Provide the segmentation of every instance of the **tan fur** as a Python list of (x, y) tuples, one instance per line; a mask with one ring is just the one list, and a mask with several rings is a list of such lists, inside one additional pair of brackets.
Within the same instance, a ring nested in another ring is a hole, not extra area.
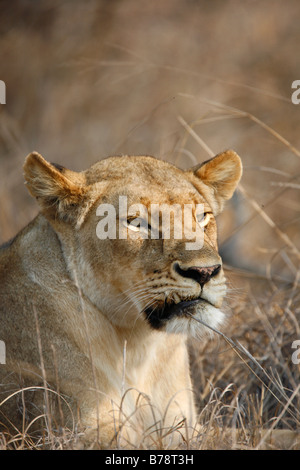
[[(177, 315), (169, 319), (158, 330), (151, 326), (144, 312), (145, 308), (197, 298), (200, 294), (203, 301), (193, 312), (194, 316), (213, 326), (221, 322), (223, 315), (220, 309), (225, 292), (225, 281), (222, 269), (202, 287), (193, 279), (181, 276), (174, 268), (177, 262), (184, 271), (192, 267), (206, 267), (222, 264), (217, 249), (216, 225), (214, 217), (232, 195), (241, 175), (241, 161), (234, 152), (228, 151), (194, 169), (183, 171), (168, 163), (148, 156), (106, 158), (80, 174), (49, 163), (35, 151), (27, 157), (24, 168), (26, 182), (29, 190), (39, 203), (41, 213), (10, 242), (0, 248), (0, 339), (6, 344), (6, 365), (0, 365), (0, 401), (21, 387), (44, 385), (59, 392), (70, 405), (74, 415), (88, 435), (98, 428), (98, 439), (102, 447), (117, 445), (140, 445), (164, 441), (178, 440), (179, 432), (168, 433), (167, 428), (175, 428), (184, 420), (187, 427), (195, 425), (196, 415), (188, 363), (186, 340), (187, 335), (200, 335), (206, 329), (187, 315)], [(199, 251), (185, 249), (186, 239), (143, 240), (139, 234), (127, 239), (101, 240), (95, 235), (99, 217), (95, 214), (100, 203), (111, 203), (117, 208), (119, 195), (127, 195), (129, 205), (142, 202), (147, 208), (151, 203), (180, 204), (204, 204), (206, 212), (213, 213), (205, 230), (203, 247)], [(38, 413), (48, 413), (41, 405), (36, 391), (12, 396), (1, 408), (3, 428), (13, 422), (21, 432)], [(49, 391), (40, 401), (48, 407), (55, 407), (51, 399), (57, 395)], [(61, 419), (58, 406), (58, 414), (51, 408), (52, 416)], [(65, 419), (68, 426), (73, 423), (67, 412)], [(17, 421), (19, 407), (21, 421)]]

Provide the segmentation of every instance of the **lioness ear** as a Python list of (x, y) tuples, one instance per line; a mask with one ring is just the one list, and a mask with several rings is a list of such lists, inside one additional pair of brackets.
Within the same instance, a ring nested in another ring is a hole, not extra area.
[(70, 221), (78, 217), (78, 211), (79, 203), (83, 202), (86, 192), (86, 187), (80, 184), (80, 177), (76, 178), (71, 176), (76, 173), (63, 168), (58, 165), (51, 164), (44, 159), (39, 153), (33, 152), (27, 156), (24, 166), (24, 174), (27, 186), (31, 195), (36, 198), (43, 212), (48, 216), (52, 218), (58, 218), (63, 220)]
[(232, 150), (228, 150), (197, 166), (192, 169), (194, 175), (202, 181), (210, 190), (211, 195), (217, 203), (215, 208), (215, 212), (219, 213), (223, 208), (225, 201), (231, 198), (242, 175), (242, 165), (240, 157)]

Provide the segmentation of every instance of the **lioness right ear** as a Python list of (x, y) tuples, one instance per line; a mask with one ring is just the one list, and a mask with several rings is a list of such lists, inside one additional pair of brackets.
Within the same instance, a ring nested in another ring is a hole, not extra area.
[[(78, 216), (78, 212), (76, 209), (86, 196), (86, 187), (64, 175), (63, 168), (49, 163), (37, 152), (33, 152), (26, 157), (24, 168), (24, 175), (29, 192), (36, 198), (44, 214), (52, 218), (58, 218), (63, 220), (70, 221)], [(68, 169), (65, 174), (73, 174)]]
[[(190, 173), (199, 180), (199, 184), (204, 184), (210, 191), (209, 197), (210, 199), (211, 205), (214, 209), (215, 214), (216, 214), (222, 211), (225, 201), (231, 198), (237, 186), (242, 174), (242, 163), (240, 157), (232, 150), (227, 150), (191, 169)], [(202, 185), (200, 192), (203, 187)]]

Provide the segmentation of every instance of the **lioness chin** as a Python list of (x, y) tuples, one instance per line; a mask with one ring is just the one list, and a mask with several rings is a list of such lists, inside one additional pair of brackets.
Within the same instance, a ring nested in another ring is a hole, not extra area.
[[(39, 204), (40, 214), (12, 240), (0, 248), (0, 338), (6, 345), (6, 363), (0, 365), (1, 402), (8, 394), (13, 395), (0, 407), (2, 431), (13, 425), (20, 433), (31, 428), (31, 424), (39, 414), (47, 414), (48, 426), (55, 428), (63, 418), (65, 426), (77, 420), (87, 436), (95, 432), (100, 447), (158, 445), (176, 445), (180, 437), (180, 426), (193, 427), (197, 420), (189, 370), (186, 340), (188, 335), (200, 336), (204, 328), (194, 318), (216, 328), (223, 320), (221, 306), (226, 290), (221, 258), (218, 253), (215, 217), (234, 192), (242, 173), (241, 159), (232, 151), (227, 151), (189, 170), (183, 171), (168, 163), (149, 156), (111, 157), (100, 161), (85, 171), (78, 173), (48, 162), (35, 151), (26, 158), (24, 169), (27, 187)], [(47, 389), (46, 398), (38, 394), (40, 384)], [(62, 418), (62, 405), (68, 403), (66, 416)], [(24, 392), (12, 394), (23, 387)]]

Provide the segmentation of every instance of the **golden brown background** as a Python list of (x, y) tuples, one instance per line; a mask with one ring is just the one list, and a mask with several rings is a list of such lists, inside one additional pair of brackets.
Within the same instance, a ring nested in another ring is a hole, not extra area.
[[(6, 83), (6, 105), (0, 105), (0, 242), (7, 240), (32, 219), (38, 209), (23, 183), (22, 166), (26, 155), (33, 150), (39, 151), (45, 158), (76, 170), (82, 170), (103, 157), (115, 154), (150, 154), (186, 168), (208, 158), (210, 154), (231, 148), (240, 154), (244, 165), (242, 186), (219, 219), (221, 252), (226, 264), (238, 268), (236, 279), (251, 281), (250, 293), (233, 289), (233, 310), (237, 326), (233, 333), (243, 340), (264, 366), (272, 366), (291, 391), (300, 371), (290, 361), (292, 340), (300, 337), (299, 323), (300, 139), (300, 107), (291, 102), (292, 82), (300, 78), (300, 0), (198, 0), (115, 0), (59, 1), (1, 0), (0, 5), (0, 79)], [(224, 386), (233, 381), (239, 390), (257, 391), (260, 385), (249, 379), (235, 359), (228, 359), (221, 347), (217, 356), (205, 356), (196, 374), (202, 399), (208, 397), (206, 374), (211, 373), (210, 381)], [(270, 397), (266, 407), (265, 422), (279, 412), (277, 402)], [(284, 287), (275, 283), (281, 279)], [(288, 363), (289, 374), (284, 368)]]

